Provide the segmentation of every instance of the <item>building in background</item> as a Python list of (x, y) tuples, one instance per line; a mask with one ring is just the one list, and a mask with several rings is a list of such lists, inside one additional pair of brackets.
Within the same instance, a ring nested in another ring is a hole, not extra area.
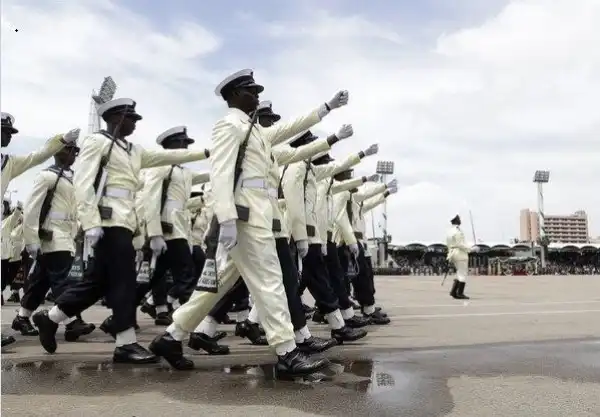
[[(546, 234), (550, 242), (557, 243), (590, 243), (587, 213), (581, 210), (569, 215), (545, 215), (545, 224)], [(522, 209), (520, 213), (520, 241), (525, 242), (537, 241), (539, 237), (539, 230), (538, 213), (527, 209)]]

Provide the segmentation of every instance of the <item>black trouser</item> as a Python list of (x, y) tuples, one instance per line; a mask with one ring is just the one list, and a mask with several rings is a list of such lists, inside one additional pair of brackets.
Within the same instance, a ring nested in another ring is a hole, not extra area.
[(309, 244), (308, 252), (305, 258), (302, 259), (302, 278), (314, 299), (318, 308), (321, 313), (327, 314), (339, 309), (338, 300), (331, 286), (326, 263), (325, 262), (321, 250), (321, 244)]
[(249, 291), (245, 283), (240, 276), (234, 285), (217, 303), (209, 313), (208, 315), (214, 318), (219, 322), (223, 322), (234, 303), (244, 302), (244, 300), (248, 300), (249, 295)]
[[(158, 257), (155, 270), (151, 279), (151, 284), (154, 302), (154, 306), (167, 305), (167, 294), (177, 300), (182, 304), (188, 301), (195, 288), (197, 280), (194, 264), (194, 259), (190, 250), (189, 244), (186, 239), (175, 239), (166, 241), (167, 247), (166, 251)], [(173, 285), (167, 290), (168, 286), (165, 277), (165, 273), (170, 270), (173, 277)]]
[(133, 237), (132, 231), (122, 227), (105, 227), (103, 235), (94, 249), (94, 259), (84, 273), (84, 279), (68, 287), (56, 300), (56, 305), (69, 317), (77, 315), (97, 302), (102, 296), (106, 296), (107, 303), (112, 309), (113, 328), (115, 333), (120, 333), (134, 326), (136, 319), (136, 281), (135, 252), (132, 241)]
[(327, 245), (327, 256), (324, 258), (326, 263), (331, 286), (337, 296), (340, 309), (344, 310), (352, 307), (347, 290), (345, 272), (340, 262), (340, 258), (339, 258), (336, 244), (328, 240)]
[(359, 255), (357, 261), (358, 261), (359, 271), (354, 283), (355, 297), (358, 303), (362, 306), (371, 306), (375, 304), (374, 293), (374, 283), (372, 278), (372, 274), (368, 273), (372, 270), (370, 263), (370, 259), (366, 259), (363, 245), (359, 243)]
[(354, 281), (348, 272), (350, 260), (350, 255), (348, 247), (345, 244), (337, 248), (337, 253), (340, 264), (342, 270), (344, 275), (344, 279), (343, 283), (344, 283), (346, 289), (346, 293), (349, 295), (353, 293), (352, 291), (354, 286)]
[(10, 284), (11, 280), (10, 269), (10, 264), (9, 259), (2, 259), (1, 262), (1, 291), (4, 291), (6, 287)]
[(42, 304), (49, 289), (51, 289), (54, 296), (59, 297), (69, 286), (73, 285), (78, 281), (70, 281), (68, 277), (74, 258), (69, 251), (59, 251), (38, 255), (35, 268), (29, 276), (24, 289), (25, 293), (21, 300), (21, 306), (27, 310), (34, 311)]

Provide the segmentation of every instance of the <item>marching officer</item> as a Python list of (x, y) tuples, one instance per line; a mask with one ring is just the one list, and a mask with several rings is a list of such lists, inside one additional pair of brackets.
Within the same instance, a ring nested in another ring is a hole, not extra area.
[(467, 244), (464, 234), (461, 229), (461, 220), (459, 214), (450, 220), (452, 226), (448, 231), (446, 239), (446, 244), (448, 249), (447, 260), (455, 266), (457, 275), (450, 292), (451, 297), (458, 299), (470, 299), (464, 293), (468, 272), (469, 253), (472, 246)]
[(32, 318), (39, 331), (40, 342), (46, 351), (53, 353), (57, 347), (55, 336), (58, 324), (90, 307), (105, 295), (113, 313), (109, 332), (115, 336), (116, 346), (113, 357), (113, 362), (132, 363), (153, 363), (159, 359), (137, 343), (134, 327), (136, 319), (136, 283), (135, 250), (133, 246), (133, 235), (137, 225), (135, 213), (135, 198), (141, 169), (206, 159), (209, 155), (208, 150), (193, 151), (184, 149), (170, 150), (148, 150), (125, 139), (134, 132), (137, 122), (143, 118), (136, 111), (136, 102), (128, 98), (120, 98), (106, 102), (98, 107), (98, 113), (106, 122), (107, 130), (94, 133), (88, 136), (81, 142), (80, 167), (74, 175), (75, 194), (78, 206), (78, 216), (85, 234), (85, 254), (93, 251), (83, 280), (66, 289), (56, 300), (56, 304), (50, 311), (44, 310), (34, 314)]
[[(229, 113), (217, 122), (213, 130), (213, 146), (211, 150), (211, 186), (213, 197), (214, 223), (219, 223), (218, 243), (231, 258), (223, 268), (219, 268), (216, 291), (196, 291), (188, 302), (175, 311), (173, 315), (174, 323), (167, 329), (167, 333), (156, 338), (151, 347), (156, 354), (162, 356), (176, 369), (188, 369), (193, 367), (193, 362), (183, 357), (181, 341), (196, 328), (216, 303), (235, 283), (239, 275), (243, 277), (255, 303), (269, 343), (274, 349), (279, 358), (277, 365), (278, 370), (294, 375), (309, 374), (326, 367), (329, 361), (322, 359), (312, 359), (300, 352), (296, 345), (273, 232), (273, 213), (268, 179), (272, 161), (271, 149), (274, 143), (301, 133), (322, 120), (331, 110), (347, 104), (348, 94), (342, 90), (330, 100), (308, 114), (286, 123), (279, 123), (267, 128), (255, 124), (258, 114), (254, 114), (259, 104), (259, 95), (265, 88), (256, 83), (251, 70), (243, 70), (229, 77), (218, 86), (215, 93), (226, 101), (229, 107)], [(216, 264), (221, 264), (222, 256), (217, 254)]]
[[(197, 280), (189, 241), (191, 217), (187, 205), (193, 185), (206, 183), (210, 179), (208, 173), (198, 173), (179, 165), (171, 165), (151, 169), (146, 172), (144, 192), (146, 225), (150, 248), (157, 259), (156, 266), (152, 276), (153, 300), (155, 308), (156, 324), (169, 325), (171, 321), (168, 314), (188, 300), (194, 289)], [(196, 141), (189, 137), (185, 126), (178, 126), (167, 130), (159, 135), (156, 142), (165, 149), (186, 149)], [(174, 284), (166, 293), (165, 275), (168, 270), (172, 272)]]
[[(320, 311), (324, 314), (331, 329), (331, 336), (340, 343), (358, 340), (366, 336), (367, 332), (362, 329), (349, 327), (341, 314), (338, 298), (332, 287), (326, 264), (323, 257), (322, 242), (319, 232), (319, 214), (317, 210), (317, 179), (327, 178), (327, 174), (333, 175), (337, 170), (342, 171), (348, 167), (342, 166), (338, 167), (334, 165), (326, 169), (328, 165), (314, 167), (309, 160), (290, 165), (283, 175), (282, 184), (284, 197), (287, 209), (287, 219), (298, 254), (302, 261), (302, 279), (313, 296)], [(318, 139), (309, 131), (290, 143), (291, 146), (301, 146)], [(352, 133), (352, 127), (348, 125), (343, 125), (335, 136), (339, 137), (349, 137)], [(361, 156), (354, 156), (347, 160), (347, 165), (355, 164), (360, 161)]]
[[(25, 203), (25, 210), (23, 218), (23, 233), (25, 249), (34, 261), (33, 270), (29, 277), (19, 311), (12, 324), (12, 329), (26, 336), (37, 336), (38, 332), (30, 322), (31, 315), (43, 302), (49, 288), (55, 296), (59, 296), (70, 284), (68, 277), (74, 258), (75, 248), (74, 241), (77, 230), (77, 208), (73, 184), (73, 172), (71, 168), (80, 149), (72, 142), (55, 154), (55, 164), (44, 170), (36, 177), (31, 195)], [(64, 337), (66, 341), (76, 341), (80, 336), (90, 334), (96, 326), (84, 322), (80, 315), (76, 315), (66, 325)]]

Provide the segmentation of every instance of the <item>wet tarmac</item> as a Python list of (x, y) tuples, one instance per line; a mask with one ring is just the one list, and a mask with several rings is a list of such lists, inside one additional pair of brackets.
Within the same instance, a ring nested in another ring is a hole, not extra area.
[[(181, 415), (274, 416), (462, 416), (558, 416), (573, 417), (600, 416), (600, 277), (584, 278), (560, 277), (577, 281), (578, 290), (561, 290), (565, 281), (553, 278), (524, 283), (513, 279), (480, 281), (487, 295), (483, 300), (480, 294), (468, 305), (450, 303), (437, 295), (420, 300), (418, 295), (440, 285), (438, 279), (418, 277), (418, 281), (409, 279), (381, 280), (379, 290), (403, 288), (396, 298), (382, 303), (395, 320), (391, 326), (372, 329), (366, 343), (339, 347), (327, 353), (332, 363), (329, 369), (309, 379), (288, 381), (278, 379), (273, 368), (274, 357), (264, 348), (253, 347), (229, 337), (223, 341), (232, 346), (232, 356), (193, 355), (198, 369), (191, 372), (174, 372), (164, 365), (136, 367), (112, 364), (109, 360), (112, 343), (103, 335), (94, 333), (85, 341), (60, 345), (56, 355), (43, 354), (34, 340), (18, 337), (18, 342), (3, 351), (1, 364), (2, 416), (177, 416)], [(506, 298), (515, 284), (538, 292), (536, 297), (521, 296)], [(145, 343), (161, 329), (145, 322), (139, 337)], [(3, 332), (12, 318), (12, 309), (3, 308)], [(324, 327), (311, 325), (314, 334), (325, 335)], [(94, 306), (93, 316), (104, 317), (106, 311)]]

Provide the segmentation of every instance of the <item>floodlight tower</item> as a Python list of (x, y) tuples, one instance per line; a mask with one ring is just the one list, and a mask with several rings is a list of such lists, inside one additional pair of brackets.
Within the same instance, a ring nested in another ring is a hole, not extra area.
[(97, 95), (94, 89), (92, 92), (90, 106), (88, 125), (88, 133), (92, 133), (98, 131), (102, 125), (102, 121), (100, 116), (97, 111), (98, 106), (113, 99), (117, 86), (111, 76), (105, 78), (101, 86), (98, 94)]
[[(387, 259), (387, 248), (390, 240), (387, 231), (387, 198), (383, 204), (383, 238), (379, 244), (379, 267), (385, 267)], [(392, 175), (394, 172), (394, 161), (377, 161), (376, 173), (380, 175), (381, 180), (385, 185), (387, 182), (388, 175)]]
[(543, 188), (543, 184), (548, 183), (550, 172), (546, 170), (537, 170), (534, 175), (533, 182), (537, 184), (538, 217), (539, 231), (539, 240), (541, 248), (541, 265), (544, 269), (546, 265), (546, 255), (548, 244), (548, 239), (546, 235), (544, 209)]

